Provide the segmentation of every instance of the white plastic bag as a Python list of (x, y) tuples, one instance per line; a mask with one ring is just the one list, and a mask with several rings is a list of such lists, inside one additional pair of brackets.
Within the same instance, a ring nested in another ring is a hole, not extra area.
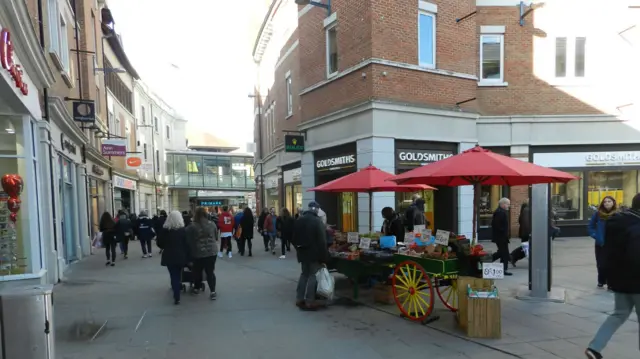
[(93, 240), (92, 241), (92, 246), (95, 248), (99, 249), (104, 247), (103, 244), (102, 232), (97, 232), (94, 236)]
[(317, 288), (317, 294), (330, 300), (333, 298), (334, 292), (334, 287), (335, 283), (334, 279), (326, 267), (322, 267), (316, 272)]
[(524, 252), (526, 257), (528, 258), (529, 256), (529, 242), (523, 242), (521, 245), (522, 249)]

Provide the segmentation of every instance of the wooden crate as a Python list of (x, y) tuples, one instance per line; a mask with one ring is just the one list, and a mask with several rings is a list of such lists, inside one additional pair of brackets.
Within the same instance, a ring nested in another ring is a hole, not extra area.
[(394, 295), (393, 297), (392, 287), (389, 285), (377, 284), (373, 290), (374, 296), (374, 300), (376, 303), (390, 305), (395, 304)]
[(467, 336), (474, 338), (480, 338), (501, 339), (501, 302), (499, 297), (489, 298), (481, 298), (467, 297), (468, 303), (467, 319), (468, 323), (467, 332)]
[(456, 313), (459, 326), (462, 330), (466, 332), (468, 319), (467, 318), (468, 300), (467, 289), (469, 284), (473, 290), (489, 289), (493, 287), (495, 281), (474, 277), (460, 276), (457, 281), (458, 301), (458, 310)]

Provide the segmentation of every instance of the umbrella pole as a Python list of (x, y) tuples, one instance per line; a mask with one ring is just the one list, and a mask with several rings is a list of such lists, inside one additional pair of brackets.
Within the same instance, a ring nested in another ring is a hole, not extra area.
[(373, 216), (372, 197), (372, 192), (369, 192), (369, 213), (370, 229), (370, 233), (374, 232), (373, 231)]
[(472, 245), (476, 245), (477, 243), (477, 211), (479, 204), (479, 194), (478, 187), (481, 186), (477, 183), (473, 183), (473, 197), (474, 195), (473, 204), (473, 213), (472, 224), (473, 228), (472, 235)]

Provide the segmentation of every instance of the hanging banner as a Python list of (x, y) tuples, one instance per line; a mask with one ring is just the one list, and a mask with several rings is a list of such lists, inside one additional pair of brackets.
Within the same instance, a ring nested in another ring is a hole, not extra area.
[(102, 142), (101, 150), (103, 156), (110, 156), (125, 157), (127, 152), (126, 145), (126, 139), (103, 139)]
[(129, 153), (127, 154), (126, 155), (126, 168), (130, 170), (146, 169), (146, 167), (143, 158), (140, 154), (136, 153)]

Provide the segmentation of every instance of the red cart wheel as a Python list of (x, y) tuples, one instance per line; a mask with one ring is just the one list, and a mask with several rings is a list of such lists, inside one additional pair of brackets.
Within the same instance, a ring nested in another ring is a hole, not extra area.
[(436, 291), (440, 299), (445, 306), (446, 307), (453, 312), (457, 312), (459, 305), (458, 294), (458, 290), (457, 279), (445, 279), (447, 280), (438, 279), (436, 282)]
[(395, 268), (392, 280), (392, 289), (395, 301), (403, 316), (408, 318), (413, 321), (422, 322), (430, 315), (433, 309), (434, 299), (434, 290), (430, 279), (427, 273), (422, 266), (415, 262), (409, 260), (398, 264)]

